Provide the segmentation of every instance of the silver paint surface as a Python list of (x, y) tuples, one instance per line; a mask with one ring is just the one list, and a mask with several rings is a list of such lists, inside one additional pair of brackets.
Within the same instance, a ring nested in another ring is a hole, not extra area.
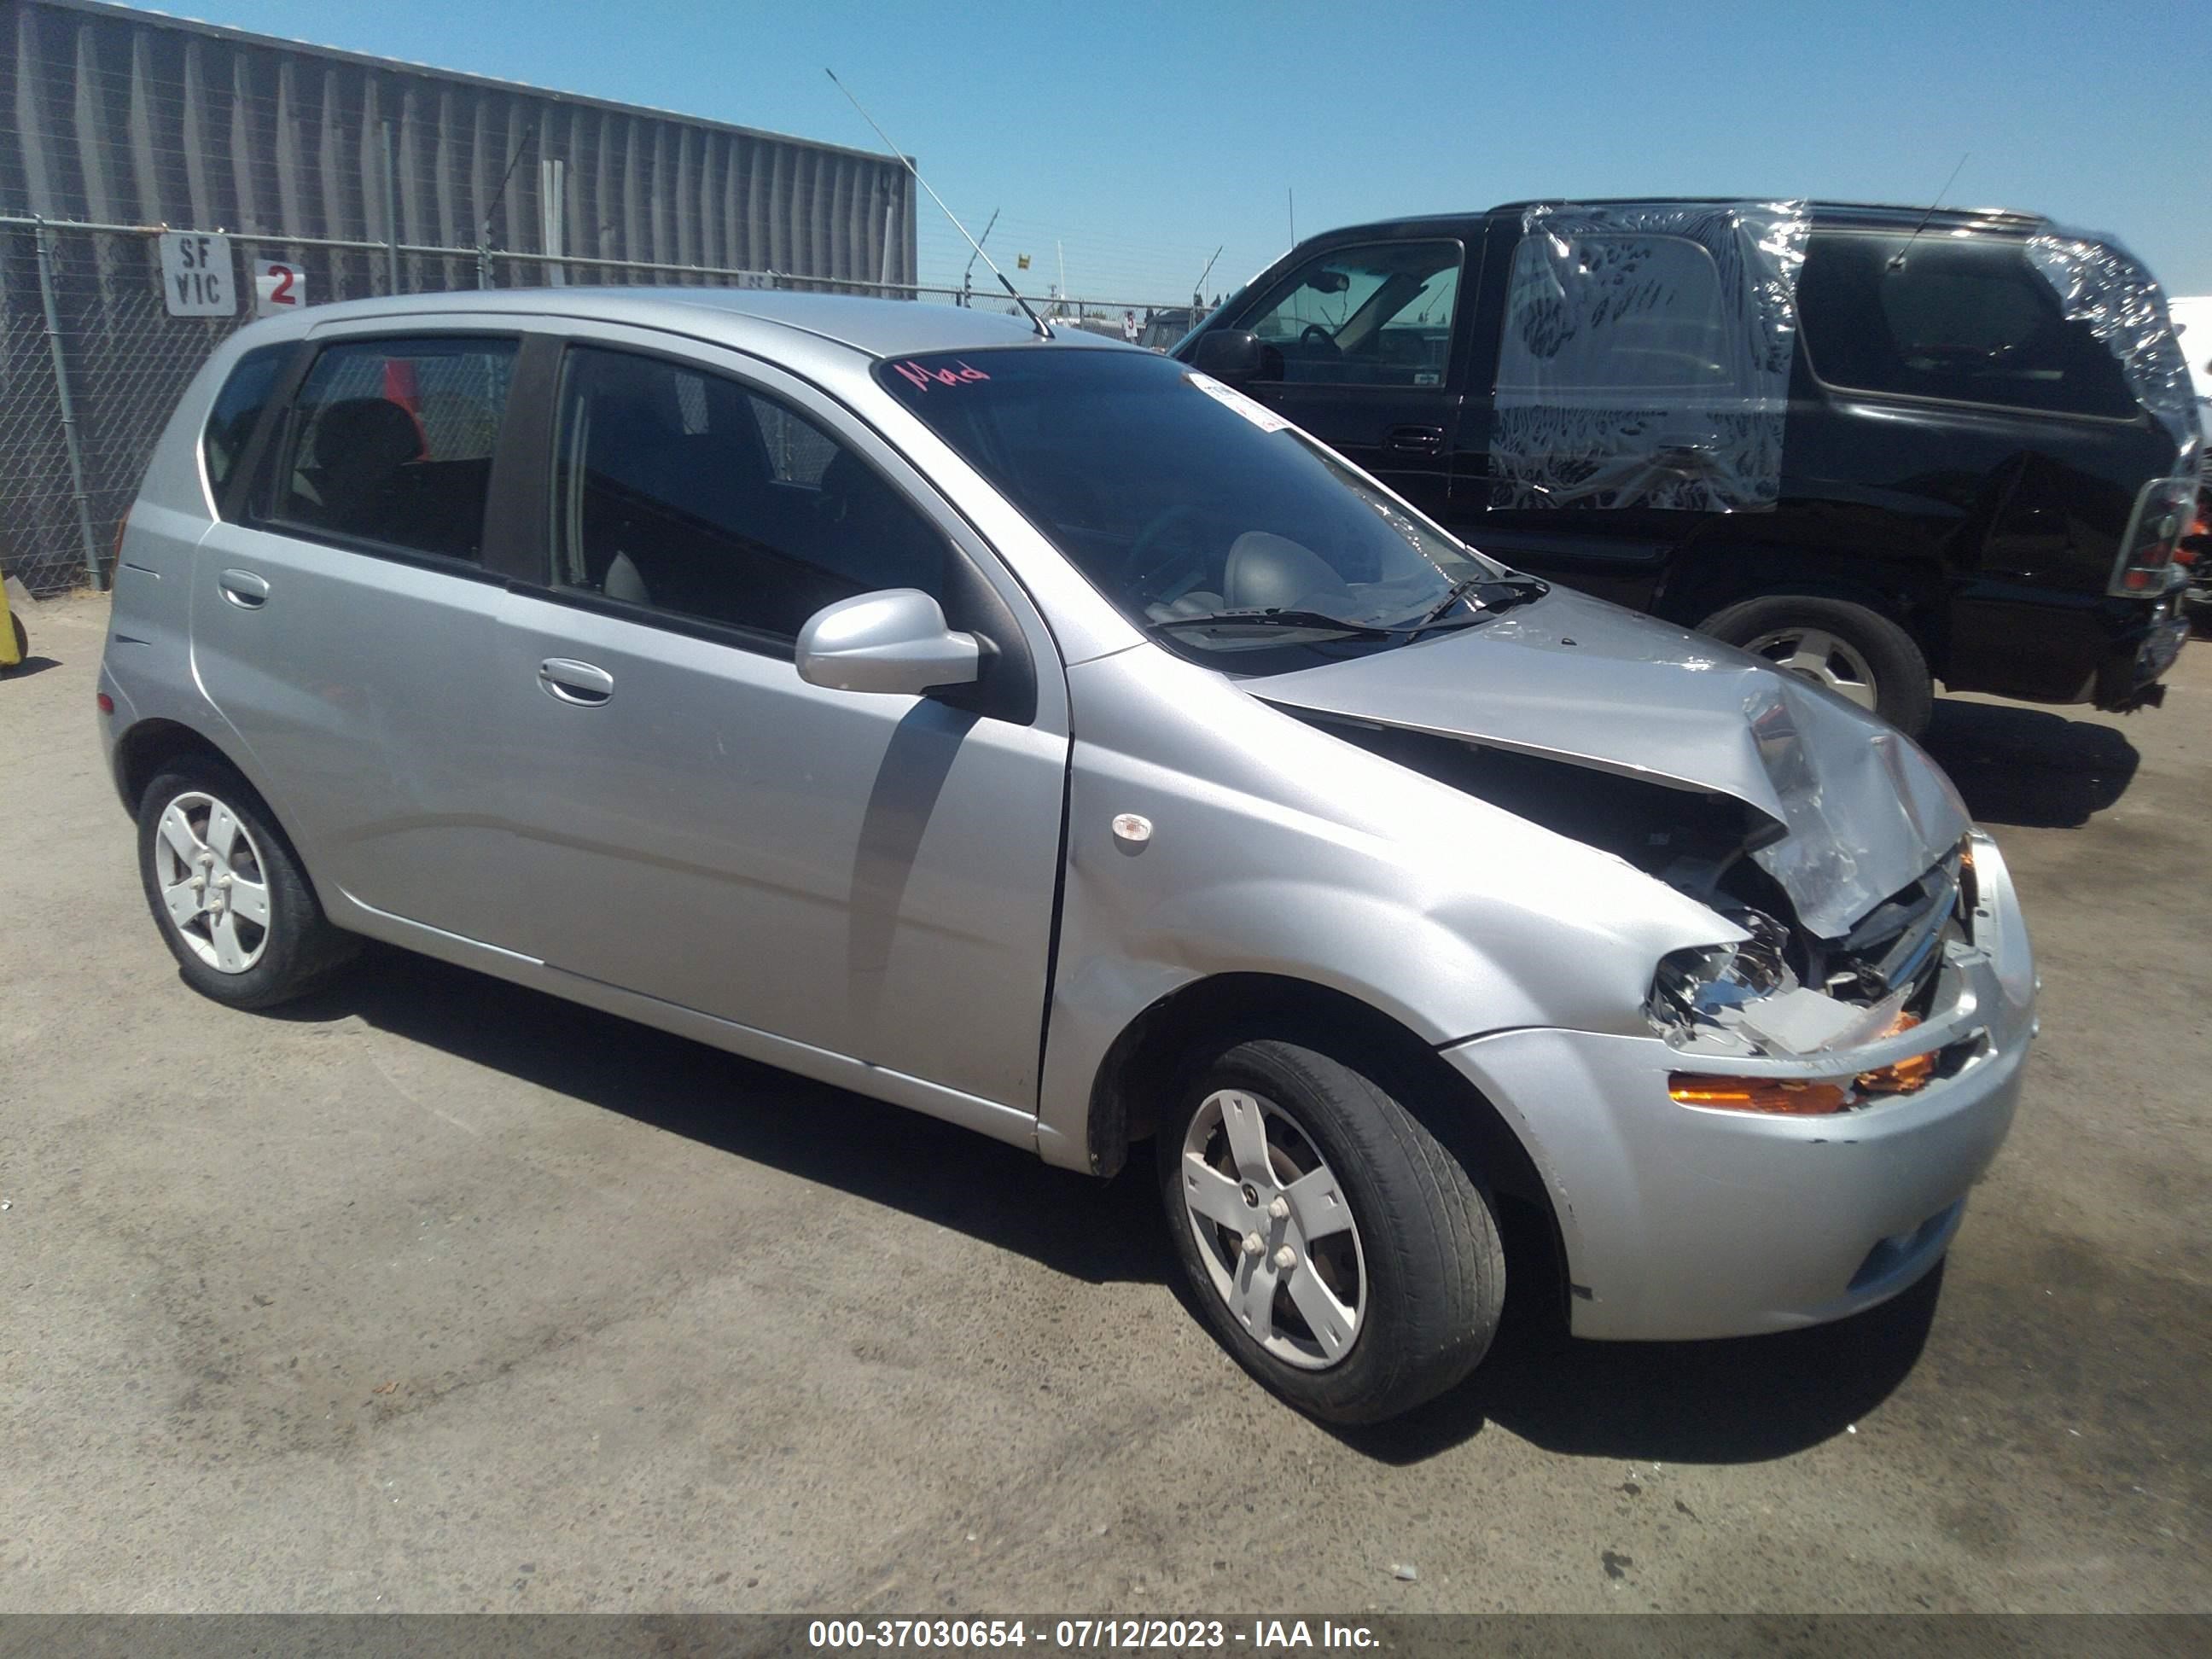
[[(1079, 332), (1039, 342), (1019, 322), (970, 312), (818, 296), (565, 289), (337, 306), (240, 331), (192, 384), (161, 443), (125, 541), (102, 682), (118, 703), (104, 739), (149, 719), (184, 725), (228, 757), (271, 804), (340, 925), (1030, 1146), (1052, 1164), (1091, 1168), (1096, 1089), (1115, 1041), (1164, 999), (1226, 974), (1275, 975), (1359, 999), (1474, 1080), (1529, 1151), (1559, 1209), (1583, 1329), (1608, 1337), (1711, 1333), (1828, 1317), (1904, 1287), (1934, 1255), (1857, 1293), (1846, 1285), (1875, 1243), (1954, 1201), (2002, 1139), (2032, 1015), (2033, 967), (2008, 886), (1993, 879), (1990, 924), (1946, 960), (1944, 1030), (1986, 1037), (1990, 1059), (1931, 1090), (1822, 1127), (1696, 1113), (1666, 1098), (1667, 1072), (1693, 1062), (1654, 1035), (1643, 1008), (1662, 955), (1742, 938), (1735, 923), (1626, 863), (1319, 729), (1311, 713), (1434, 732), (1742, 799), (1784, 831), (1757, 854), (1817, 931), (1833, 934), (1955, 846), (1967, 823), (1942, 776), (1916, 748), (1852, 708), (1724, 647), (1562, 592), (1465, 630), (1333, 666), (1246, 681), (1182, 660), (1146, 639), (1005, 499), (872, 381), (878, 356), (941, 349), (1122, 350)], [(491, 325), (676, 351), (794, 402), (869, 460), (973, 562), (1012, 611), (1037, 667), (1038, 714), (1028, 725), (964, 715), (937, 701), (807, 686), (789, 660), (556, 603), (534, 593), (213, 522), (197, 443), (214, 392), (242, 351), (289, 336)], [(1911, 1039), (1885, 1039), (1813, 1062), (1737, 1061), (1787, 1076), (1855, 1070), (1899, 1058)], [(538, 679), (553, 659), (595, 666), (614, 688), (604, 705), (557, 702)], [(235, 568), (268, 583), (267, 604), (241, 611), (217, 586)], [(1112, 830), (1128, 814), (1152, 825), (1139, 848)], [(1742, 1274), (1742, 1253), (1765, 1249), (1778, 1273)]]

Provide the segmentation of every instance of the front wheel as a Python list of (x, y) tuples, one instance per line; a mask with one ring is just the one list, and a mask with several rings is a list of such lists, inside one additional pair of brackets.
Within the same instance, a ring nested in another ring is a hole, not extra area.
[(1382, 1421), (1436, 1397), (1467, 1376), (1486, 1353), (1500, 1317), (1505, 1279), (1502, 1244), (1488, 1197), (1468, 1170), (1405, 1108), (1370, 1079), (1320, 1053), (1285, 1042), (1243, 1042), (1193, 1069), (1158, 1136), (1158, 1174), (1176, 1250), (1208, 1323), (1244, 1369), (1297, 1407), (1323, 1420), (1349, 1424)]
[(1893, 620), (1850, 601), (1809, 595), (1778, 594), (1753, 599), (1726, 607), (1699, 623), (1698, 630), (1765, 659), (1778, 668), (1825, 687), (1916, 738), (1925, 729), (1932, 709), (1933, 684), (1925, 659), (1913, 638)]

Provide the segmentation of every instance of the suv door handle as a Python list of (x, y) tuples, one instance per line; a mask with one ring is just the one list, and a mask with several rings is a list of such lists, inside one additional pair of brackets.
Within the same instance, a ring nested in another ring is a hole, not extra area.
[(574, 659), (555, 658), (543, 660), (538, 672), (542, 688), (559, 701), (581, 706), (597, 706), (609, 702), (614, 685), (611, 675), (592, 665)]
[(258, 574), (245, 569), (232, 568), (220, 571), (217, 580), (219, 586), (227, 600), (240, 608), (255, 610), (266, 603), (270, 592), (270, 584)]
[(1424, 454), (1440, 453), (1443, 441), (1443, 431), (1440, 426), (1407, 424), (1395, 426), (1390, 429), (1385, 442), (1385, 448), (1395, 453)]

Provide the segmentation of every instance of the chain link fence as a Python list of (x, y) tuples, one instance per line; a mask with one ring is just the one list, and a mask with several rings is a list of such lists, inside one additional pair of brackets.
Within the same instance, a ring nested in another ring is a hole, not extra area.
[[(393, 294), (568, 285), (712, 286), (868, 294), (908, 301), (1013, 310), (1003, 294), (962, 289), (830, 280), (702, 265), (631, 263), (398, 243), (228, 237), (235, 313), (216, 318), (172, 315), (162, 284), (160, 227), (104, 226), (0, 216), (0, 573), (18, 577), (38, 597), (107, 583), (118, 534), (155, 440), (192, 375), (224, 340), (254, 317), (253, 260), (281, 260), (305, 272), (306, 297), (313, 304)], [(1033, 307), (1064, 324), (1118, 334), (1125, 312), (1142, 323), (1157, 307), (1143, 301), (1030, 299)]]

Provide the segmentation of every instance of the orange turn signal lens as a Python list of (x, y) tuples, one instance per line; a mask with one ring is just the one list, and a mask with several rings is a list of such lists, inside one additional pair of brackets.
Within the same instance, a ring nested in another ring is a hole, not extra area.
[[(1858, 1090), (1869, 1095), (1898, 1095), (1915, 1092), (1933, 1079), (1940, 1051), (1931, 1051), (1858, 1074), (1854, 1080)], [(1901, 1012), (1885, 1035), (1895, 1035), (1919, 1024), (1918, 1018)]]
[[(1917, 1055), (1843, 1079), (1812, 1080), (1722, 1076), (1679, 1073), (1669, 1074), (1669, 1096), (1679, 1103), (1716, 1109), (1790, 1115), (1820, 1115), (1842, 1111), (1864, 1097), (1899, 1096), (1916, 1092), (1934, 1079), (1941, 1050)], [(1899, 1013), (1883, 1036), (1893, 1036), (1920, 1024), (1914, 1015)]]
[(1787, 1115), (1816, 1115), (1839, 1112), (1851, 1103), (1852, 1096), (1846, 1084), (1766, 1078), (1729, 1077), (1676, 1073), (1669, 1076), (1669, 1094), (1675, 1102), (1692, 1106)]

